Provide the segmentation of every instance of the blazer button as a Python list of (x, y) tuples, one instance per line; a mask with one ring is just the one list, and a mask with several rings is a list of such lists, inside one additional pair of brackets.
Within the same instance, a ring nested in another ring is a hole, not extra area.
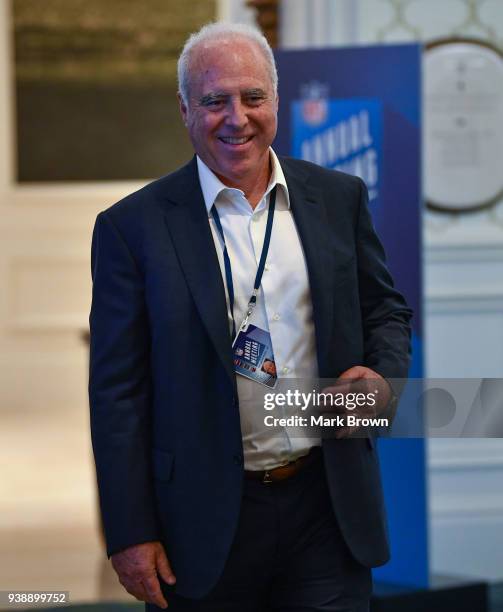
[(234, 455), (233, 460), (235, 465), (240, 466), (242, 466), (244, 462), (243, 459), (244, 458), (240, 455)]

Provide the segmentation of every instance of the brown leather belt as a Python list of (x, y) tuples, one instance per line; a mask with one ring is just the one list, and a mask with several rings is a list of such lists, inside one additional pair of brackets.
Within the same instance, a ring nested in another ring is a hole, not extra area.
[(247, 470), (244, 471), (245, 478), (262, 481), (264, 483), (271, 483), (288, 479), (296, 474), (308, 465), (314, 462), (317, 458), (321, 456), (321, 447), (315, 446), (310, 449), (309, 453), (296, 459), (296, 460), (270, 470), (253, 471)]

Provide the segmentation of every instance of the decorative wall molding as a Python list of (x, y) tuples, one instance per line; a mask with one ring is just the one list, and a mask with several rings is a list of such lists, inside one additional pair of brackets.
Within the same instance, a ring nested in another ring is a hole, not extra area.
[(503, 255), (503, 229), (493, 224), (485, 223), (478, 223), (471, 226), (467, 223), (460, 227), (451, 227), (442, 232), (426, 228), (423, 233), (423, 239), (426, 262), (438, 260), (438, 258), (451, 258), (454, 263), (460, 257), (468, 261), (473, 261), (473, 257), (478, 259), (483, 258), (492, 260), (496, 257), (501, 259)]
[(489, 495), (481, 496), (479, 495), (476, 500), (465, 500), (461, 502), (457, 497), (450, 500), (445, 499), (440, 502), (433, 504), (430, 508), (433, 517), (433, 521), (440, 523), (444, 521), (455, 521), (462, 522), (468, 520), (484, 522), (488, 517), (497, 518), (503, 523), (503, 504), (501, 498), (495, 495), (491, 496)]
[[(495, 439), (484, 439), (462, 440), (432, 440), (429, 444), (429, 454), (428, 467), (437, 473), (469, 470), (470, 471), (484, 469), (503, 469), (503, 440)], [(499, 496), (503, 500), (503, 496)]]
[(427, 316), (442, 315), (448, 315), (471, 314), (479, 317), (488, 313), (495, 313), (500, 315), (503, 310), (503, 293), (499, 293), (491, 295), (482, 291), (474, 291), (472, 295), (465, 293), (457, 293), (446, 291), (445, 294), (438, 292), (429, 295), (428, 300), (425, 306), (425, 312)]
[(464, 246), (457, 245), (449, 246), (448, 245), (434, 246), (428, 245), (425, 250), (424, 261), (427, 265), (441, 263), (454, 264), (458, 264), (462, 262), (471, 263), (495, 263), (499, 264), (503, 263), (503, 242), (489, 241), (484, 244), (479, 243), (475, 244), (468, 244)]

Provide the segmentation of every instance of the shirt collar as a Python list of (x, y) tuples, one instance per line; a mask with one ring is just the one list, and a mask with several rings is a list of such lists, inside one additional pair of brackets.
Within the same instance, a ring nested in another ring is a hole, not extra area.
[[(241, 190), (226, 186), (202, 160), (197, 155), (197, 164), (199, 179), (207, 211), (209, 216), (212, 207), (219, 195), (223, 191), (237, 191), (244, 195)], [(277, 156), (272, 148), (269, 148), (272, 166), (272, 170), (270, 180), (264, 195), (266, 195), (272, 190), (275, 185), (282, 188), (285, 195), (286, 208), (290, 209), (290, 203), (288, 189), (285, 177)]]

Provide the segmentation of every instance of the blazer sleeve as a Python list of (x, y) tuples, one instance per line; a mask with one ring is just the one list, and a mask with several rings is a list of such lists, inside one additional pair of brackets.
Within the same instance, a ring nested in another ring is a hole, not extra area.
[(91, 261), (93, 286), (90, 319), (90, 352), (89, 391), (91, 434), (96, 467), (99, 496), (108, 556), (132, 545), (160, 539), (160, 530), (155, 508), (151, 461), (151, 406), (152, 398), (150, 362), (150, 333), (146, 309), (143, 280), (127, 244), (106, 210), (98, 215), (93, 231)]
[[(356, 238), (358, 265), (358, 277), (361, 313), (364, 337), (364, 365), (374, 370), (387, 379), (403, 379), (407, 378), (411, 354), (410, 339), (411, 335), (410, 320), (412, 316), (412, 310), (408, 308), (402, 295), (394, 288), (392, 279), (386, 265), (384, 249), (374, 229), (368, 207), (368, 193), (364, 182), (359, 179), (360, 191), (358, 218), (356, 229)], [(392, 386), (397, 394), (403, 385), (397, 380)]]

